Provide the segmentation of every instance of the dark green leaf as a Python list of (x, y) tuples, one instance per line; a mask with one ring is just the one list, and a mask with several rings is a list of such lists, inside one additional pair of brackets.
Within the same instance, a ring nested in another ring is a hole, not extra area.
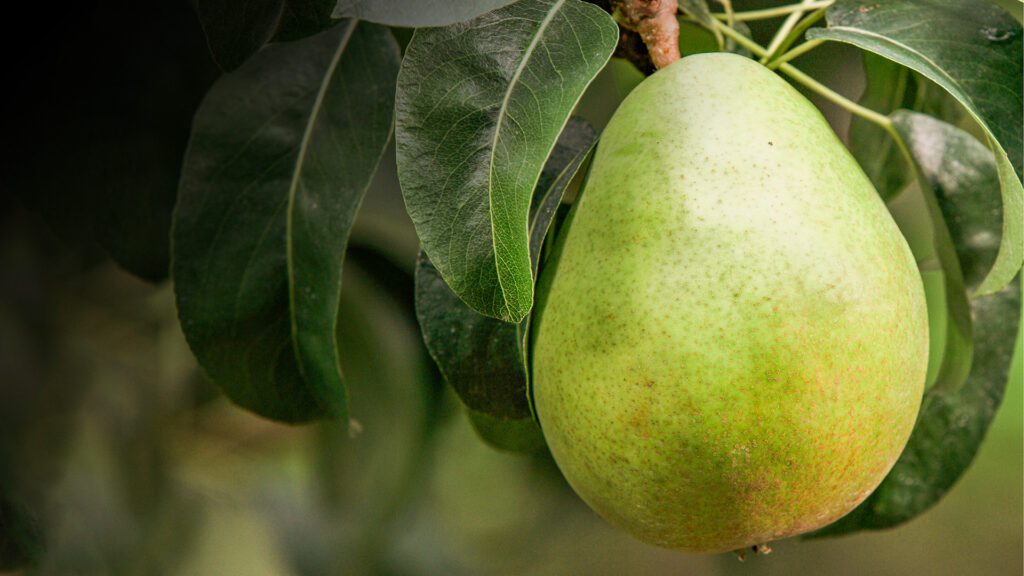
[(286, 0), (272, 41), (289, 41), (305, 38), (329, 28), (336, 21), (332, 19), (332, 9), (334, 5), (334, 0)]
[[(573, 117), (560, 137), (542, 173), (532, 199), (529, 222), (530, 250), (533, 277), (537, 279), (544, 245), (553, 235), (551, 231), (564, 195), (578, 175), (583, 164), (589, 157), (597, 142), (598, 134), (587, 122)], [(517, 339), (528, 383), (530, 373), (528, 352), (531, 315), (517, 325)]]
[(385, 27), (345, 20), (328, 31), (298, 42), (270, 45), (215, 85), (197, 113), (183, 171), (174, 227), (174, 278), (179, 314), (186, 337), (203, 367), (233, 401), (266, 417), (292, 422), (324, 417), (346, 418), (346, 393), (338, 362), (335, 330), (343, 258), (350, 226), (388, 139), (392, 124), (392, 101), (398, 65), (398, 47)]
[(392, 26), (411, 27), (445, 26), (470, 19), (509, 4), (513, 0), (462, 0), (454, 2), (447, 0), (337, 0), (333, 14), (335, 18), (353, 17)]
[[(468, 307), (448, 286), (426, 256), (421, 251), (416, 272), (416, 308), (425, 343), (446, 379), (470, 410), (503, 420), (530, 418), (526, 395), (527, 377), (519, 327), (482, 315)], [(596, 140), (597, 133), (583, 121), (571, 119), (546, 163), (533, 195), (529, 224), (534, 272), (545, 235), (563, 194)]]
[(973, 288), (983, 281), (984, 275), (996, 258), (1000, 243), (1001, 206), (997, 195), (990, 193), (999, 187), (996, 164), (992, 152), (969, 134), (949, 124), (927, 115), (898, 110), (891, 118), (921, 169), (936, 193), (943, 218), (956, 242), (955, 247), (966, 287)]
[[(954, 245), (931, 192), (932, 186), (918, 177), (906, 160), (899, 146), (889, 132), (876, 124), (854, 115), (850, 127), (850, 149), (873, 181), (882, 199), (889, 201), (899, 194), (909, 182), (913, 193), (922, 194), (926, 209), (932, 213), (932, 237), (925, 247), (911, 243), (919, 262), (937, 261), (943, 272), (944, 293), (928, 292), (928, 298), (942, 303), (933, 310), (944, 310), (943, 314), (931, 318), (932, 323), (942, 323), (938, 333), (944, 333), (944, 348), (936, 351), (941, 359), (937, 375), (929, 380), (929, 388), (951, 392), (960, 388), (967, 378), (972, 360), (971, 325), (970, 310)], [(864, 61), (868, 85), (861, 103), (871, 109), (887, 113), (901, 107), (911, 107), (957, 117), (959, 107), (946, 92), (925, 78), (894, 62), (866, 51)]]
[(618, 40), (618, 29), (608, 14), (593, 5), (576, 0), (525, 0), (463, 23), (444, 28), (418, 29), (408, 47), (398, 82), (396, 130), (398, 172), (408, 210), (424, 248), (444, 279), (464, 301), (482, 314), (512, 322), (520, 322), (532, 307), (533, 287), (529, 249), (528, 215), (531, 195), (548, 154), (583, 91), (608, 60)]
[[(925, 113), (954, 124), (962, 117), (963, 108), (943, 89), (926, 78), (892, 61), (869, 52), (864, 52), (863, 57), (867, 87), (858, 103), (872, 110), (886, 114), (901, 108)], [(887, 201), (893, 198), (912, 177), (909, 168), (891, 135), (877, 124), (856, 115), (852, 116), (849, 131), (850, 150), (872, 181), (882, 198)]]
[(506, 420), (527, 418), (530, 414), (526, 394), (526, 377), (521, 352), (517, 344), (517, 333), (515, 325), (481, 315), (467, 306), (451, 291), (425, 253), (421, 252), (416, 269), (416, 300), (418, 317), (425, 342), (445, 378), (465, 405), (475, 411)]
[(304, 38), (324, 30), (332, 25), (331, 12), (334, 0), (197, 0), (197, 10), (210, 50), (219, 66), (226, 71), (234, 70), (270, 41), (292, 41)]
[(505, 420), (496, 418), (486, 414), (467, 409), (467, 414), (474, 429), (481, 438), (491, 446), (499, 450), (522, 453), (537, 452), (547, 447), (542, 433), (536, 422), (530, 417), (513, 420)]
[(198, 0), (197, 5), (198, 15), (211, 52), (218, 65), (225, 70), (234, 70), (269, 41), (280, 20), (285, 0)]
[[(919, 418), (907, 447), (897, 463), (880, 487), (855, 511), (815, 535), (835, 535), (866, 529), (888, 528), (920, 514), (936, 503), (960, 477), (972, 461), (1003, 397), (1020, 317), (1021, 293), (1018, 279), (995, 294), (972, 299), (974, 361), (967, 382), (954, 393), (932, 388), (926, 395)], [(995, 253), (1000, 232), (998, 210), (994, 210), (992, 193), (998, 185), (996, 161), (991, 152), (968, 134), (950, 125), (921, 114), (899, 112), (893, 119), (929, 181), (934, 184), (939, 207), (950, 228), (955, 246), (970, 287), (977, 284)]]
[(999, 173), (1004, 211), (1002, 242), (996, 262), (976, 291), (979, 296), (997, 291), (1015, 276), (1024, 258), (1024, 187), (1020, 184), (1024, 154), (1022, 147), (1024, 85), (1021, 25), (1007, 12), (984, 0), (839, 0), (828, 9), (828, 27), (807, 31), (808, 39), (827, 39), (850, 43), (916, 70), (941, 86), (957, 99), (980, 124), (994, 149)]

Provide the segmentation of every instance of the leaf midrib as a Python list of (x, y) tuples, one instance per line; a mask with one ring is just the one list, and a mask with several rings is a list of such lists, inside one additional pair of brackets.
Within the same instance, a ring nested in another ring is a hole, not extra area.
[(555, 16), (564, 4), (566, 0), (559, 0), (554, 3), (524, 52), (524, 56), (512, 77), (501, 103), (490, 149), (490, 159), (488, 167), (488, 197), (490, 209), (489, 213), (492, 243), (492, 249), (494, 256), (496, 274), (501, 291), (505, 315), (511, 318), (512, 314), (510, 308), (506, 288), (502, 279), (502, 274), (498, 271), (497, 238), (495, 233), (494, 210), (495, 199), (493, 183), (496, 147), (499, 141), (508, 104), (521, 75), (532, 58), (533, 54), (540, 42), (544, 32), (553, 20)]
[(299, 372), (303, 379), (307, 379), (306, 367), (298, 344), (298, 323), (296, 314), (293, 230), (295, 199), (310, 141), (323, 107), (325, 96), (336, 71), (342, 55), (345, 51), (355, 29), (360, 22), (353, 18), (339, 43), (325, 72), (305, 128), (298, 152), (288, 194), (288, 208), (286, 218), (286, 260), (289, 290), (289, 308), (292, 342)]

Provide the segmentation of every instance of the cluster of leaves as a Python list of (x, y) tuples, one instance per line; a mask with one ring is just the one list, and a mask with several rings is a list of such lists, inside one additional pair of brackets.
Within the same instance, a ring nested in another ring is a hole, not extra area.
[[(346, 329), (337, 318), (348, 237), (367, 189), (393, 136), (403, 197), (422, 246), (415, 272), (417, 314), (426, 343), (441, 371), (471, 412), (482, 434), (503, 448), (536, 449), (543, 445), (528, 405), (528, 330), (534, 290), (547, 242), (556, 230), (565, 194), (581, 181), (598, 132), (571, 113), (620, 44), (620, 31), (608, 11), (582, 0), (476, 0), (459, 2), (399, 0), (258, 0), (239, 10), (234, 1), (199, 0), (197, 12), (215, 61), (225, 70), (198, 105), (178, 184), (171, 237), (171, 268), (181, 325), (200, 364), (233, 402), (264, 417), (295, 423), (323, 419), (346, 421), (350, 414), (338, 348)], [(851, 148), (886, 200), (914, 186), (929, 205), (935, 258), (943, 273), (948, 324), (944, 360), (905, 455), (878, 491), (854, 513), (825, 531), (830, 534), (894, 525), (927, 509), (950, 487), (972, 459), (1002, 397), (1020, 309), (1020, 288), (1013, 281), (1024, 257), (1024, 192), (1021, 185), (1021, 25), (986, 0), (838, 0), (828, 8), (824, 25), (806, 29), (806, 39), (850, 43), (864, 50), (869, 87), (861, 103), (888, 116), (889, 130), (855, 116), (850, 132)], [(729, 47), (704, 0), (680, 2), (684, 20), (707, 28), (711, 46)], [(157, 274), (122, 261), (129, 269), (151, 278)]]

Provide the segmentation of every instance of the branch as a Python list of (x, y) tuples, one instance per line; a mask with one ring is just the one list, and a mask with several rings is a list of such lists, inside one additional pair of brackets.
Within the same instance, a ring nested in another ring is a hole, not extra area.
[(678, 8), (677, 0), (612, 0), (611, 4), (622, 28), (636, 32), (642, 40), (650, 55), (650, 59), (656, 69), (661, 69), (680, 59), (678, 40), (679, 34), (679, 27), (676, 14)]

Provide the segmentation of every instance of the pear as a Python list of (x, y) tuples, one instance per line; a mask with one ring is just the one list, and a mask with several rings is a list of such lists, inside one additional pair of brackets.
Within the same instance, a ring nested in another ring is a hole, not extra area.
[(688, 56), (646, 78), (619, 107), (602, 135), (588, 179), (541, 277), (532, 343), (532, 384), (536, 413), (553, 458), (572, 487), (598, 514), (646, 543), (692, 552), (711, 553), (738, 549), (814, 530), (847, 515), (879, 485), (899, 456), (913, 428), (922, 397), (928, 357), (927, 315), (922, 281), (908, 246), (872, 185), (815, 107), (776, 74), (743, 56), (719, 53)]

